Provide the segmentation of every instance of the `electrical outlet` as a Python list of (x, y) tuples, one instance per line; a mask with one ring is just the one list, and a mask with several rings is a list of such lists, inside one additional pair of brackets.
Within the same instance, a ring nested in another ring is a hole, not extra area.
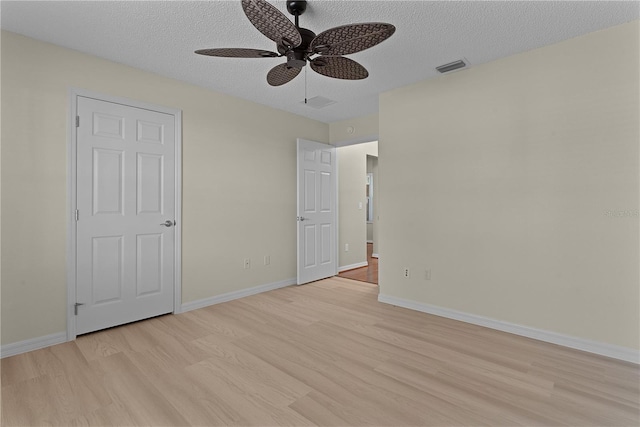
[(425, 280), (431, 280), (431, 269), (426, 269), (425, 272)]
[(264, 258), (264, 264), (265, 266), (270, 265), (270, 255), (265, 255)]
[(404, 276), (405, 278), (409, 278), (410, 276), (410, 272), (409, 268), (405, 268), (404, 271)]
[(244, 261), (244, 269), (248, 269), (250, 268), (250, 264), (251, 264), (250, 258), (245, 258)]
[(348, 252), (349, 250), (349, 245), (347, 242), (345, 245), (345, 252)]

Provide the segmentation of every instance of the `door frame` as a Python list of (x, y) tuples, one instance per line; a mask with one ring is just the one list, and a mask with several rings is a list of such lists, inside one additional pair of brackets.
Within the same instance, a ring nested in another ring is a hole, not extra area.
[(126, 98), (108, 95), (78, 88), (70, 88), (68, 101), (67, 140), (67, 260), (67, 304), (66, 308), (67, 330), (67, 341), (72, 341), (76, 339), (76, 317), (74, 313), (74, 305), (76, 301), (76, 256), (77, 252), (76, 243), (77, 234), (75, 212), (77, 208), (76, 192), (77, 188), (77, 134), (76, 130), (77, 100), (79, 96), (173, 115), (175, 124), (175, 209), (174, 216), (176, 223), (175, 227), (174, 252), (174, 293), (173, 314), (181, 313), (181, 296), (182, 292), (181, 271), (182, 225), (181, 221), (182, 203), (182, 156), (182, 110), (148, 103)]
[[(340, 162), (339, 149), (341, 147), (355, 145), (372, 142), (378, 142), (378, 148), (380, 145), (379, 133), (371, 135), (338, 141), (332, 144), (336, 149), (336, 157), (338, 164), (338, 171)], [(340, 256), (339, 231), (340, 227), (339, 202), (339, 171), (336, 174), (336, 192), (337, 204), (338, 206), (336, 210), (337, 221), (337, 225), (336, 229), (338, 234), (336, 238), (337, 257), (339, 261)], [(339, 262), (338, 263), (338, 270), (336, 275), (340, 275), (339, 266)], [(378, 151), (378, 158), (380, 157), (380, 153)], [(379, 241), (378, 243), (378, 250), (379, 248)]]

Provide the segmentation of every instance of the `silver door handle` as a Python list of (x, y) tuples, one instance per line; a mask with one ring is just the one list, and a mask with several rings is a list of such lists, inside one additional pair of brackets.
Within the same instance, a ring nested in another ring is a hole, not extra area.
[(310, 220), (310, 218), (301, 217), (297, 217), (297, 220), (300, 221)]
[(175, 219), (174, 221), (168, 220), (164, 221), (166, 222), (159, 224), (167, 227), (171, 227), (171, 226), (176, 224)]

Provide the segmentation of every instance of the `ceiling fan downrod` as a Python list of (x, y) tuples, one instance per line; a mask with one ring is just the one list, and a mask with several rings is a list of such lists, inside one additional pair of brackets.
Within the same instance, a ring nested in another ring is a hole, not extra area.
[(299, 16), (305, 12), (307, 5), (307, 0), (292, 0), (287, 2), (287, 11), (295, 17), (295, 27), (299, 30), (302, 37), (302, 43), (298, 46), (294, 48), (289, 48), (285, 53), (287, 60), (287, 66), (295, 68), (302, 68), (306, 65), (309, 53), (308, 49), (312, 41), (316, 35), (308, 29), (300, 28), (299, 23)]
[(299, 31), (302, 38), (302, 42), (298, 47), (286, 49), (285, 54), (287, 58), (287, 66), (300, 69), (306, 66), (308, 58), (311, 52), (309, 48), (312, 41), (316, 36), (316, 34), (310, 30), (304, 28), (300, 28), (299, 23), (299, 16), (305, 12), (307, 5), (307, 0), (292, 0), (287, 2), (287, 11), (295, 17), (295, 25)]
[(305, 12), (307, 5), (307, 0), (292, 0), (287, 2), (287, 9), (290, 14), (294, 15), (295, 19), (295, 26), (299, 28), (299, 16)]

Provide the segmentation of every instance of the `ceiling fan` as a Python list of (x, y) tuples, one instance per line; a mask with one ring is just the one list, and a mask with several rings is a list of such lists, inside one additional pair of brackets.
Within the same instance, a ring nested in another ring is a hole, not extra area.
[(290, 81), (298, 75), (308, 62), (313, 70), (320, 74), (334, 78), (350, 80), (365, 79), (368, 75), (368, 70), (357, 62), (343, 56), (361, 51), (376, 45), (390, 37), (396, 31), (392, 24), (374, 22), (344, 25), (332, 28), (317, 35), (313, 31), (299, 27), (299, 17), (306, 10), (307, 2), (303, 0), (287, 1), (287, 11), (295, 17), (295, 25), (275, 7), (264, 0), (241, 0), (243, 10), (250, 21), (260, 32), (276, 43), (276, 52), (257, 49), (235, 48), (220, 48), (196, 50), (195, 53), (208, 56), (242, 58), (263, 58), (286, 57), (287, 61), (271, 69), (267, 75), (267, 82), (272, 86), (280, 86)]

